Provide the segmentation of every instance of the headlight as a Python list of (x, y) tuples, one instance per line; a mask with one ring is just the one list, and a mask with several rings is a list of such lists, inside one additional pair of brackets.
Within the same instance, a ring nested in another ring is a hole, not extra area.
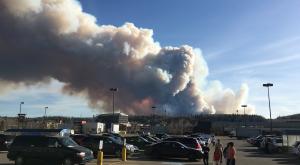
[(85, 157), (85, 152), (79, 152), (81, 153), (77, 153), (77, 157), (78, 156), (82, 158)]

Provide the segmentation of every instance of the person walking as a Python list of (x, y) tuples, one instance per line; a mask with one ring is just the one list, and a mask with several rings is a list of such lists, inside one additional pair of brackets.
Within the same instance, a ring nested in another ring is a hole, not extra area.
[(221, 165), (222, 163), (222, 156), (223, 158), (222, 151), (222, 147), (216, 145), (215, 148), (213, 156), (213, 159), (214, 165)]
[(211, 141), (213, 145), (214, 147), (216, 142), (215, 136), (211, 136)]
[(204, 165), (208, 165), (209, 157), (209, 153), (210, 149), (208, 145), (208, 143), (204, 143), (206, 144), (203, 146), (204, 157), (203, 155), (203, 161)]
[(229, 165), (235, 165), (236, 159), (236, 150), (234, 146), (234, 143), (232, 142), (230, 142), (228, 151), (229, 163), (230, 161)]
[(223, 152), (223, 146), (220, 140), (221, 139), (217, 139), (217, 143), (215, 144), (215, 148), (217, 148), (217, 147), (221, 149)]
[(229, 152), (230, 143), (227, 143), (227, 146), (224, 148), (223, 153), (224, 158), (226, 161), (226, 165), (230, 165)]

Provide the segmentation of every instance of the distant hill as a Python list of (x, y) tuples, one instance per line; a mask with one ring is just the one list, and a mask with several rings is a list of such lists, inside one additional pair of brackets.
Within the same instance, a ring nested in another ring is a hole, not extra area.
[(300, 114), (293, 114), (295, 115), (291, 115), (279, 117), (276, 119), (300, 119)]
[(129, 116), (129, 121), (131, 122), (135, 122), (151, 124), (152, 121), (154, 120), (158, 121), (165, 120), (169, 121), (171, 120), (183, 118), (191, 120), (209, 121), (214, 122), (218, 121), (229, 122), (242, 122), (245, 120), (248, 122), (263, 122), (267, 121), (263, 116), (255, 115), (244, 115), (224, 114), (198, 114), (200, 115), (182, 116), (161, 116), (157, 115), (153, 116)]

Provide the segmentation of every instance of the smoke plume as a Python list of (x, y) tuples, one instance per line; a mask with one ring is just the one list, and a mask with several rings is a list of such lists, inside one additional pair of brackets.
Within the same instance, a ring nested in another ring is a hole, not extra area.
[(240, 90), (236, 93), (229, 89), (224, 89), (219, 82), (207, 82), (208, 68), (199, 50), (186, 45), (178, 47), (162, 47), (153, 38), (153, 31), (149, 29), (138, 28), (132, 23), (126, 23), (120, 27), (108, 25), (97, 25), (95, 17), (83, 11), (78, 1), (74, 0), (0, 0), (0, 80), (14, 84), (22, 84), (32, 85), (43, 82), (48, 82), (53, 78), (65, 84), (62, 91), (67, 94), (85, 96), (92, 108), (101, 108), (111, 110), (111, 95), (109, 88), (118, 87), (116, 106), (123, 111), (132, 114), (149, 114), (153, 105), (163, 106), (171, 113), (177, 114), (202, 113), (234, 113), (247, 98), (248, 94), (248, 85), (242, 85)]

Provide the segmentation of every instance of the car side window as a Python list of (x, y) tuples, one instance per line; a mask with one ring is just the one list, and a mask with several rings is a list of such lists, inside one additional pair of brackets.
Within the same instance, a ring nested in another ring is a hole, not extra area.
[(173, 143), (172, 146), (172, 148), (179, 148), (179, 145), (177, 143)]
[(48, 147), (53, 148), (54, 148), (58, 147), (59, 143), (58, 143), (57, 139), (53, 138), (49, 138), (48, 141)]

